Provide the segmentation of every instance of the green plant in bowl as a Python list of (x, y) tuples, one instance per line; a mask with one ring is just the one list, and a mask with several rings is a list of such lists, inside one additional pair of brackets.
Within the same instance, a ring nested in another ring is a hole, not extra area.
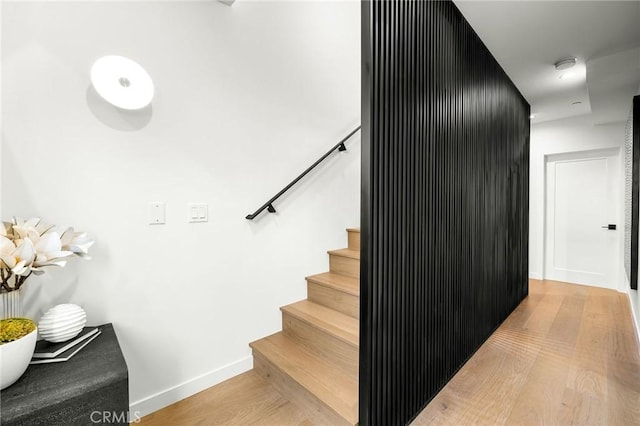
[(10, 318), (8, 319), (0, 320), (0, 345), (14, 341), (15, 341), (27, 335), (36, 329), (36, 325), (34, 321), (26, 318)]

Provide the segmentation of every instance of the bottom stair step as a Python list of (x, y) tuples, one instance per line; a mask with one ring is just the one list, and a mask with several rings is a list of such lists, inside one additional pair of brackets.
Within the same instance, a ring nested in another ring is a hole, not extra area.
[(249, 344), (253, 348), (254, 360), (254, 368), (265, 377), (286, 397), (296, 404), (307, 406), (321, 424), (347, 424), (354, 425), (358, 423), (358, 384), (356, 379), (342, 373), (325, 360), (306, 350), (284, 334), (280, 332)]

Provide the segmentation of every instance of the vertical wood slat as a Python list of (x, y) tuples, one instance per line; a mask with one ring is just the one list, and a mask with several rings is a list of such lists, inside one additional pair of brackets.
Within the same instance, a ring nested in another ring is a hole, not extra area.
[(529, 106), (452, 2), (376, 1), (362, 3), (362, 45), (363, 67), (361, 267), (360, 424), (389, 425), (408, 423), (527, 294), (528, 244)]

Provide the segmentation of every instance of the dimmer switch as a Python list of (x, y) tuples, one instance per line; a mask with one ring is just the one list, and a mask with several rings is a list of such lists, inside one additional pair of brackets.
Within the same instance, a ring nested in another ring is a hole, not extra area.
[(192, 203), (194, 204), (189, 204), (189, 222), (208, 222), (208, 204), (198, 204)]

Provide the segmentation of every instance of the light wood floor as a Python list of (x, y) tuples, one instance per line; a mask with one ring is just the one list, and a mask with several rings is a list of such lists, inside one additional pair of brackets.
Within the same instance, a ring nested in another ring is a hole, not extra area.
[(255, 371), (251, 370), (154, 413), (141, 419), (140, 425), (148, 426), (199, 425), (207, 426), (220, 425), (235, 425), (312, 426), (311, 422), (299, 408), (287, 400)]
[(611, 290), (547, 281), (531, 281), (529, 297), (521, 304), (432, 401), (416, 419), (414, 425), (485, 424), (490, 425), (640, 425), (640, 353), (626, 295)]
[[(627, 296), (610, 290), (546, 281), (530, 282), (530, 294), (415, 420), (413, 425), (465, 425), (470, 424), (549, 425), (640, 425), (640, 352), (631, 317)], [(261, 377), (251, 371), (179, 402), (142, 419), (141, 425), (312, 425), (304, 413), (285, 399)]]

